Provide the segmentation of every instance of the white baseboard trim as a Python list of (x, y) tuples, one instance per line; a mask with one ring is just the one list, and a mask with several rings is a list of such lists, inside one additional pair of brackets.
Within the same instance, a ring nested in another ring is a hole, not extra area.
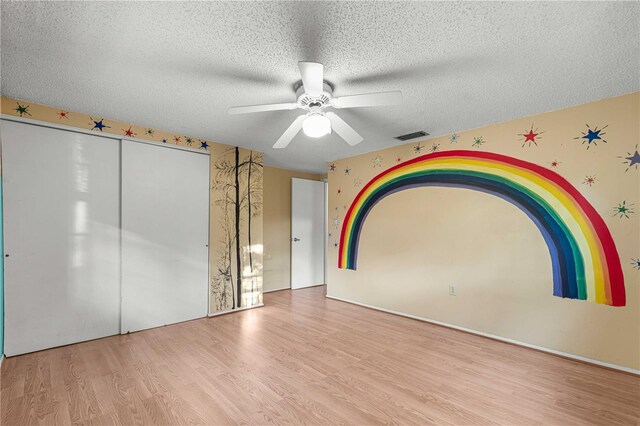
[(341, 298), (333, 296), (326, 295), (327, 298), (387, 313), (404, 317), (445, 327), (465, 332), (508, 343), (537, 350), (543, 352), (600, 366), (629, 373), (636, 375), (640, 375), (640, 370), (609, 363), (585, 357), (564, 352), (527, 343), (516, 340), (495, 335), (451, 324), (436, 320), (430, 319), (396, 311)]
[(269, 290), (263, 290), (263, 294), (277, 291), (285, 290), (289, 290), (292, 288), (290, 287), (283, 287), (281, 288)]
[(238, 308), (224, 311), (218, 312), (211, 314), (208, 315), (208, 317), (213, 317), (242, 311), (257, 308), (262, 307), (265, 305), (263, 304), (259, 304), (257, 305), (256, 305), (245, 307)]

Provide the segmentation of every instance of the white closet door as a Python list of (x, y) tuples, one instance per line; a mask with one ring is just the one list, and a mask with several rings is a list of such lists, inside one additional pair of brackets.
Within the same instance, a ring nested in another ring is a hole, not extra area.
[(122, 141), (122, 313), (121, 332), (126, 333), (207, 316), (208, 293), (209, 155), (155, 145), (129, 141)]
[(97, 338), (119, 333), (120, 317), (119, 140), (2, 120), (4, 204), (5, 271), (5, 354), (15, 355)]

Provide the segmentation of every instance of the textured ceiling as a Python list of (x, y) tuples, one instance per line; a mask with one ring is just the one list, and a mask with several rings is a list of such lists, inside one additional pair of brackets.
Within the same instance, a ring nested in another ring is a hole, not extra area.
[[(391, 137), (422, 129), (435, 136), (639, 90), (640, 30), (640, 2), (543, 3), (423, 2), (251, 2), (210, 3), (82, 2), (1, 2), (1, 90), (4, 95), (263, 151), (268, 165), (310, 171), (326, 171), (326, 161), (400, 144)], [(344, 110), (338, 111), (366, 140), (353, 148), (334, 135), (315, 140), (299, 134), (286, 150), (273, 150), (272, 145), (300, 111), (272, 112), (241, 116), (227, 116), (229, 106), (295, 101), (292, 86), (299, 78), (297, 63), (300, 59), (324, 63), (326, 79), (335, 85), (335, 96), (401, 89), (405, 102), (400, 106)]]

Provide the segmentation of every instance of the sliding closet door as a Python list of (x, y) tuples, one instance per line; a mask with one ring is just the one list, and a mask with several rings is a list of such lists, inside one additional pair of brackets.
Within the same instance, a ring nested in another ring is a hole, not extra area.
[(207, 316), (208, 296), (209, 155), (155, 145), (129, 141), (122, 141), (122, 320), (121, 327), (122, 333), (150, 328)]
[(5, 262), (5, 354), (15, 355), (120, 333), (120, 319), (119, 140), (2, 120)]

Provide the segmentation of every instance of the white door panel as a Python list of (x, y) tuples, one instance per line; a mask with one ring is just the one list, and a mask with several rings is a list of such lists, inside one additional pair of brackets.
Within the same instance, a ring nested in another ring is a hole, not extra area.
[(207, 316), (208, 311), (209, 169), (209, 155), (136, 142), (122, 141), (122, 333), (150, 328)]
[(291, 259), (291, 289), (308, 287), (325, 283), (325, 203), (325, 182), (292, 178), (292, 228)]
[(120, 318), (119, 140), (103, 137), (2, 120), (4, 204), (5, 275), (5, 354), (15, 355), (111, 335), (119, 334)]

